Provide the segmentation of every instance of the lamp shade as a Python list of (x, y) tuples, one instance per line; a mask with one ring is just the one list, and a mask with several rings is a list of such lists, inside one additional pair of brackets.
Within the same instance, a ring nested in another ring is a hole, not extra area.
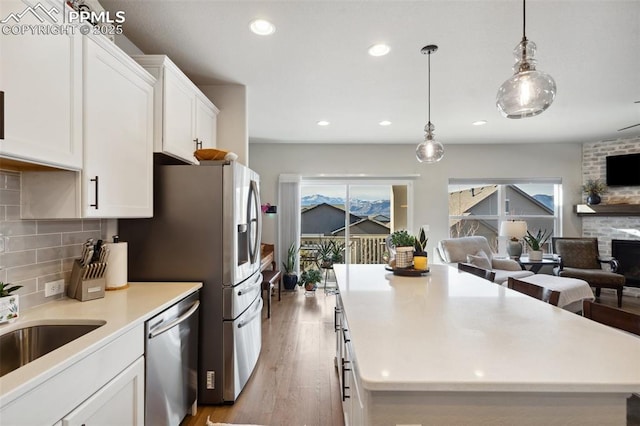
[(527, 231), (527, 223), (524, 221), (502, 221), (500, 228), (500, 236), (509, 237), (509, 238), (518, 240), (525, 236)]

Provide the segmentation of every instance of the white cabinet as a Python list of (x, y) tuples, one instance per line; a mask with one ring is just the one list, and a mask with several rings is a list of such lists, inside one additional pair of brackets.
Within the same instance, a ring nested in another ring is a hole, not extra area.
[(217, 147), (216, 138), (216, 126), (218, 110), (215, 106), (185, 75), (166, 55), (138, 55), (132, 57), (157, 79), (154, 91), (155, 95), (154, 114), (155, 118), (154, 131), (154, 152), (161, 152), (190, 163), (198, 163), (193, 154), (195, 150), (202, 148), (213, 148)]
[(84, 124), (83, 133), (85, 144), (84, 166), (82, 176), (83, 217), (151, 217), (153, 213), (153, 178), (152, 174), (153, 160), (152, 152), (153, 136), (153, 86), (155, 80), (116, 46), (104, 38), (84, 37)]
[[(4, 91), (4, 139), (0, 139), (0, 157), (78, 170), (82, 168), (82, 37), (78, 34), (34, 35), (27, 31), (24, 35), (8, 34), (3, 30), (0, 35), (0, 91)], [(0, 17), (4, 18), (12, 13), (19, 14), (28, 7), (20, 0), (1, 0), (0, 5)], [(26, 24), (47, 25), (49, 21), (40, 22), (34, 13), (27, 13), (19, 18), (19, 28), (24, 28)], [(7, 28), (13, 20), (2, 27)]]
[(135, 363), (130, 366), (69, 414), (62, 419), (62, 426), (79, 426), (86, 425), (100, 426), (123, 425), (140, 426), (144, 425), (144, 358), (140, 357)]
[[(141, 424), (144, 417), (144, 364), (144, 324), (139, 324), (114, 339), (74, 362), (71, 366), (53, 374), (28, 392), (6, 404), (0, 408), (0, 423), (4, 425), (25, 426), (55, 424), (62, 419), (64, 424), (75, 424), (76, 420), (81, 423), (88, 418), (108, 420), (112, 418), (103, 416), (123, 415), (130, 419), (135, 419), (139, 424), (130, 420), (101, 423), (111, 425), (122, 425)], [(107, 413), (118, 410), (123, 413)], [(95, 423), (87, 422), (89, 426)]]
[(102, 36), (84, 36), (83, 41), (83, 119), (84, 159), (82, 172), (56, 171), (26, 171), (22, 173), (21, 215), (23, 219), (152, 217), (153, 211), (153, 87), (155, 79), (139, 65), (112, 43)]

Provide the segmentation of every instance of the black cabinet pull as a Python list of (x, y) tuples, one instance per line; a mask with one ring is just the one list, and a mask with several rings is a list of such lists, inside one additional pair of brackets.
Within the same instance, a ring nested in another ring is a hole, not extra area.
[(95, 207), (93, 208), (98, 209), (98, 203), (99, 187), (99, 183), (98, 176), (94, 176), (96, 177), (94, 179), (90, 179), (90, 182), (95, 182), (95, 204), (90, 204), (90, 207)]
[(346, 386), (346, 372), (351, 370), (350, 368), (346, 368), (345, 365), (350, 363), (350, 361), (346, 360), (343, 357), (342, 362), (342, 401), (344, 401), (351, 396), (346, 394), (346, 390), (351, 388), (348, 386)]
[(4, 91), (0, 91), (0, 140), (4, 139), (5, 120), (4, 113)]

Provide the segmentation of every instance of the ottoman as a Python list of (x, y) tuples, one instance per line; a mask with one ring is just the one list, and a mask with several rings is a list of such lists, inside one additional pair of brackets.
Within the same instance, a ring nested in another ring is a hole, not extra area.
[(526, 277), (518, 279), (520, 280), (535, 284), (551, 290), (560, 291), (558, 306), (559, 307), (572, 312), (577, 313), (582, 311), (583, 300), (595, 301), (595, 298), (592, 289), (586, 281), (574, 278), (561, 277), (543, 274), (538, 274)]

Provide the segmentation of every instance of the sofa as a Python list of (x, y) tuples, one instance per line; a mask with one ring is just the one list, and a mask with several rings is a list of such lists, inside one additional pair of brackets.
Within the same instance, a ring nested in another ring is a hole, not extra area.
[(509, 277), (518, 278), (523, 278), (533, 275), (534, 273), (523, 269), (517, 261), (510, 259), (497, 257), (492, 251), (486, 238), (482, 236), (472, 236), (468, 237), (464, 237), (441, 240), (438, 244), (436, 251), (442, 262), (457, 267), (457, 263), (468, 263), (484, 269), (489, 269), (495, 272), (495, 277), (494, 282), (500, 284), (506, 283)]

